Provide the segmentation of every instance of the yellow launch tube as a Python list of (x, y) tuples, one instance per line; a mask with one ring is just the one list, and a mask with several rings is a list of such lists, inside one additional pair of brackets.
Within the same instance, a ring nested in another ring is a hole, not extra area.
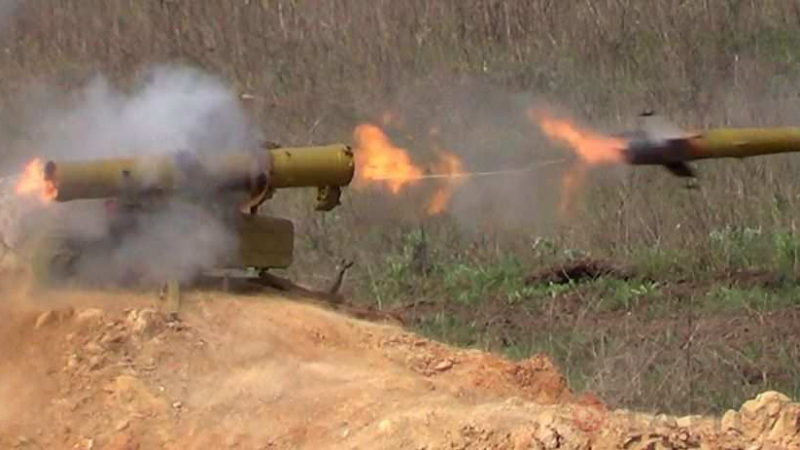
[(344, 143), (324, 146), (277, 148), (250, 153), (246, 152), (226, 153), (215, 155), (176, 155), (77, 161), (48, 161), (45, 166), (45, 180), (57, 190), (55, 200), (61, 202), (83, 199), (98, 199), (116, 197), (129, 193), (138, 195), (181, 190), (195, 184), (209, 184), (230, 190), (253, 191), (260, 177), (266, 180), (266, 186), (273, 189), (309, 187), (325, 188), (347, 186), (354, 176), (355, 165), (351, 149)]
[(53, 185), (57, 190), (56, 201), (68, 201), (82, 199), (99, 199), (120, 196), (127, 186), (139, 185), (141, 189), (146, 187), (150, 190), (173, 190), (175, 183), (175, 174), (170, 159), (161, 157), (150, 157), (141, 159), (127, 158), (111, 159), (91, 161), (48, 161), (45, 166), (45, 180)]
[(736, 158), (743, 158), (755, 156), (800, 151), (800, 127), (777, 127), (775, 128), (720, 128), (708, 130), (700, 135), (688, 139), (688, 159), (702, 159), (731, 157)]
[(352, 151), (345, 145), (330, 145), (328, 146), (292, 148), (280, 148), (270, 150), (271, 160), (269, 183), (274, 188), (285, 188), (315, 186), (346, 186), (352, 181), (355, 167)]

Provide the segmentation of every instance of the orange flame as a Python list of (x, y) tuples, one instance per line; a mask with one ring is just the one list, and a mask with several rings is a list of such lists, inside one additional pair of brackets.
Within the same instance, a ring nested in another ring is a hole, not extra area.
[(541, 115), (537, 118), (535, 111), (530, 111), (531, 118), (538, 121), (540, 127), (551, 141), (567, 144), (584, 162), (591, 164), (624, 162), (624, 156), (622, 152), (626, 145), (626, 140), (600, 134), (587, 130), (581, 129), (569, 121)]
[[(357, 172), (353, 187), (360, 188), (368, 185), (383, 184), (396, 196), (404, 187), (417, 184), (422, 179), (430, 175), (414, 162), (406, 149), (395, 146), (384, 132), (377, 126), (370, 124), (360, 124), (354, 131), (355, 157)], [(443, 212), (456, 187), (463, 182), (458, 175), (463, 173), (461, 160), (453, 153), (439, 150), (439, 161), (432, 166), (432, 170), (437, 176), (446, 175), (443, 179), (445, 184), (436, 191), (428, 203), (426, 210), (428, 214), (435, 215)]]
[(586, 171), (585, 164), (594, 165), (606, 163), (617, 163), (624, 162), (623, 151), (627, 144), (626, 140), (605, 135), (581, 128), (565, 119), (554, 118), (547, 114), (532, 109), (528, 111), (530, 119), (537, 123), (546, 136), (554, 143), (564, 144), (578, 156), (582, 164), (577, 166), (571, 171), (564, 174), (562, 184), (560, 211), (562, 215), (567, 213), (572, 199), (583, 182)]
[(44, 203), (48, 203), (52, 201), (56, 198), (58, 193), (57, 189), (52, 182), (45, 180), (44, 164), (41, 159), (36, 158), (26, 165), (20, 178), (15, 187), (15, 192), (19, 195), (35, 195)]
[(379, 127), (369, 124), (361, 124), (354, 130), (354, 138), (356, 149), (355, 158), (358, 175), (356, 184), (362, 186), (370, 182), (382, 182), (386, 184), (393, 194), (398, 194), (403, 185), (415, 183), (423, 174), (422, 170), (413, 164), (407, 150), (394, 146)]
[(449, 152), (439, 151), (441, 160), (436, 166), (437, 173), (449, 175), (445, 180), (445, 185), (435, 192), (428, 205), (427, 211), (431, 215), (436, 215), (440, 214), (445, 210), (446, 206), (454, 191), (464, 182), (464, 178), (458, 177), (458, 175), (464, 174), (461, 160), (455, 155)]

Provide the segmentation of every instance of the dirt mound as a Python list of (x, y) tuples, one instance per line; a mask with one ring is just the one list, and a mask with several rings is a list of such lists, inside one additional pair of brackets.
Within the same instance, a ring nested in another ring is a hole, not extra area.
[(0, 448), (166, 449), (235, 448), (245, 449), (332, 448), (566, 449), (615, 448), (737, 448), (753, 444), (795, 448), (799, 445), (800, 407), (777, 393), (767, 393), (722, 418), (660, 418), (623, 411), (608, 411), (599, 400), (573, 395), (552, 363), (543, 354), (517, 363), (475, 350), (455, 349), (408, 333), (396, 326), (363, 322), (314, 306), (274, 297), (234, 297), (211, 293), (191, 295), (179, 321), (162, 314), (150, 298), (125, 295), (75, 293), (36, 299), (45, 310), (22, 309), (14, 302), (4, 302), (0, 338)]
[(629, 268), (623, 267), (605, 260), (587, 258), (569, 262), (558, 266), (541, 270), (528, 276), (525, 280), (526, 284), (566, 284), (572, 282), (577, 282), (605, 277), (627, 280), (636, 276), (636, 272)]

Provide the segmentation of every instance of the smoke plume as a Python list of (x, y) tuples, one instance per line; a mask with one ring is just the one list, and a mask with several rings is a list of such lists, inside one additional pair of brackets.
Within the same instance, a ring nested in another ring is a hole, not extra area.
[[(221, 80), (195, 69), (176, 66), (161, 66), (148, 70), (129, 92), (116, 88), (104, 76), (97, 76), (76, 92), (56, 93), (52, 88), (38, 89), (27, 109), (32, 136), (27, 144), (38, 157), (66, 160), (118, 157), (140, 157), (184, 151), (200, 153), (249, 150), (257, 143), (257, 136), (234, 95)], [(210, 268), (237, 250), (235, 236), (224, 221), (213, 214), (205, 199), (189, 202), (174, 197), (162, 203), (150, 214), (137, 216), (137, 233), (122, 240), (120, 246), (96, 249), (97, 258), (82, 261), (79, 267), (83, 277), (100, 282), (122, 281), (131, 275), (144, 282), (161, 282), (170, 279), (185, 280), (198, 270)], [(50, 204), (18, 221), (26, 231), (36, 232), (55, 227), (70, 235), (85, 238), (103, 238), (111, 232), (103, 201), (78, 201)], [(19, 233), (4, 233), (14, 235), (12, 246), (20, 240)], [(31, 205), (23, 205), (23, 209), (30, 210)]]
[[(67, 100), (70, 104), (65, 108), (49, 108), (39, 112), (39, 128), (35, 147), (40, 154), (67, 159), (160, 154), (183, 150), (210, 152), (249, 148), (254, 142), (246, 117), (236, 98), (220, 80), (196, 69), (168, 66), (159, 66), (148, 71), (131, 94), (114, 88), (106, 77), (99, 76), (90, 81), (84, 88)], [(41, 99), (51, 105), (51, 95)]]

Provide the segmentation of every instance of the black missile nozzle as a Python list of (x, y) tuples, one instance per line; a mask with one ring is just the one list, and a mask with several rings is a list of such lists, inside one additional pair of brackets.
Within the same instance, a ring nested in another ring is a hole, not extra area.
[(658, 115), (653, 109), (646, 109), (639, 114), (641, 122), (637, 129), (617, 135), (628, 143), (622, 151), (627, 163), (633, 165), (655, 165), (662, 166), (672, 174), (681, 178), (696, 178), (696, 173), (687, 163), (691, 158), (690, 143), (688, 139), (692, 136)]
[(683, 178), (695, 178), (697, 173), (687, 164), (688, 158), (687, 140), (682, 138), (672, 139), (658, 139), (638, 134), (628, 134), (626, 138), (628, 143), (623, 153), (627, 162), (632, 165), (660, 165), (674, 175)]

